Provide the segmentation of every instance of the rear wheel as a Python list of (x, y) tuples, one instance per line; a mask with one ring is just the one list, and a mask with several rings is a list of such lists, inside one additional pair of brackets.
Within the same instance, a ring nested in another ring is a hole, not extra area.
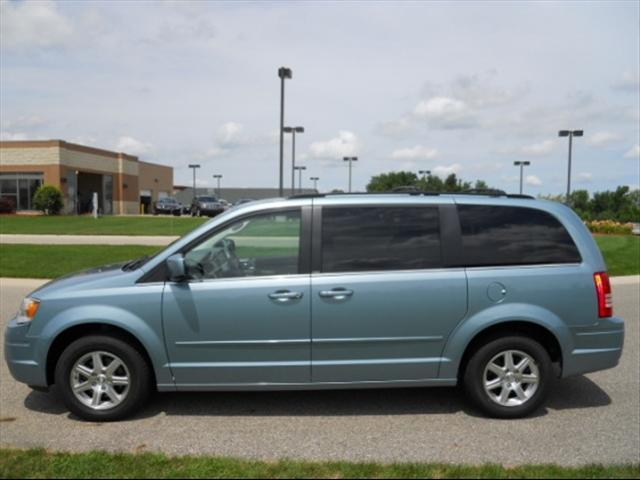
[(463, 380), (465, 390), (475, 406), (490, 416), (500, 418), (517, 418), (527, 416), (539, 407), (546, 397), (553, 370), (549, 355), (545, 348), (537, 342), (527, 337), (519, 336), (509, 336), (495, 339), (478, 348), (472, 355), (465, 370)]
[(55, 375), (56, 384), (68, 409), (80, 418), (93, 421), (111, 421), (125, 418), (140, 408), (145, 402), (151, 391), (151, 370), (145, 359), (138, 350), (128, 343), (115, 337), (95, 335), (81, 338), (70, 344), (63, 352), (56, 366)]

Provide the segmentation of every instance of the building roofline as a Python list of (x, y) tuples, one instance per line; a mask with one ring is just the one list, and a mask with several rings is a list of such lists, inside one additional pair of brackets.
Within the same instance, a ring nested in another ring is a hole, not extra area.
[(121, 152), (116, 152), (104, 149), (77, 144), (58, 139), (51, 140), (22, 140), (0, 141), (0, 148), (48, 148), (57, 147), (80, 152), (106, 156), (114, 158), (122, 158), (133, 161), (138, 161), (138, 157)]

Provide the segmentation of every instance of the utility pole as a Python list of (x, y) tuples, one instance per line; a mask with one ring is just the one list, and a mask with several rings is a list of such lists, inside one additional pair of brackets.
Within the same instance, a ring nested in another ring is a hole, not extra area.
[(358, 157), (353, 156), (355, 157), (343, 157), (343, 161), (348, 161), (349, 163), (349, 185), (348, 192), (351, 193), (352, 189), (352, 162), (354, 161), (358, 161)]

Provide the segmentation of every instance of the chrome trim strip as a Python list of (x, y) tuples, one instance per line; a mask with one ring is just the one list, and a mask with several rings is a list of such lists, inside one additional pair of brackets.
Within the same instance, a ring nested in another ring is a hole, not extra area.
[(283, 345), (306, 344), (310, 343), (310, 339), (301, 339), (279, 340), (276, 339), (272, 340), (250, 340), (228, 341), (176, 341), (174, 345), (181, 346), (198, 346), (235, 345), (239, 346), (248, 345)]
[(359, 338), (325, 338), (313, 339), (312, 343), (316, 344), (343, 343), (368, 343), (391, 342), (429, 342), (440, 341), (445, 338), (442, 336), (418, 336), (414, 337), (377, 337), (365, 338), (367, 337)]

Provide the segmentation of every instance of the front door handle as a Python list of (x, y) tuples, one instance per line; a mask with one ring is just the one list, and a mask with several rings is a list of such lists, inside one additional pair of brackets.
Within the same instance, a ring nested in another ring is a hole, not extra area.
[(336, 288), (329, 290), (321, 290), (318, 295), (323, 298), (330, 298), (336, 300), (344, 300), (352, 296), (354, 292), (350, 290), (343, 288)]
[(297, 300), (303, 297), (303, 292), (294, 292), (286, 290), (280, 290), (282, 291), (277, 291), (268, 295), (269, 298), (279, 303), (285, 303), (293, 300)]

